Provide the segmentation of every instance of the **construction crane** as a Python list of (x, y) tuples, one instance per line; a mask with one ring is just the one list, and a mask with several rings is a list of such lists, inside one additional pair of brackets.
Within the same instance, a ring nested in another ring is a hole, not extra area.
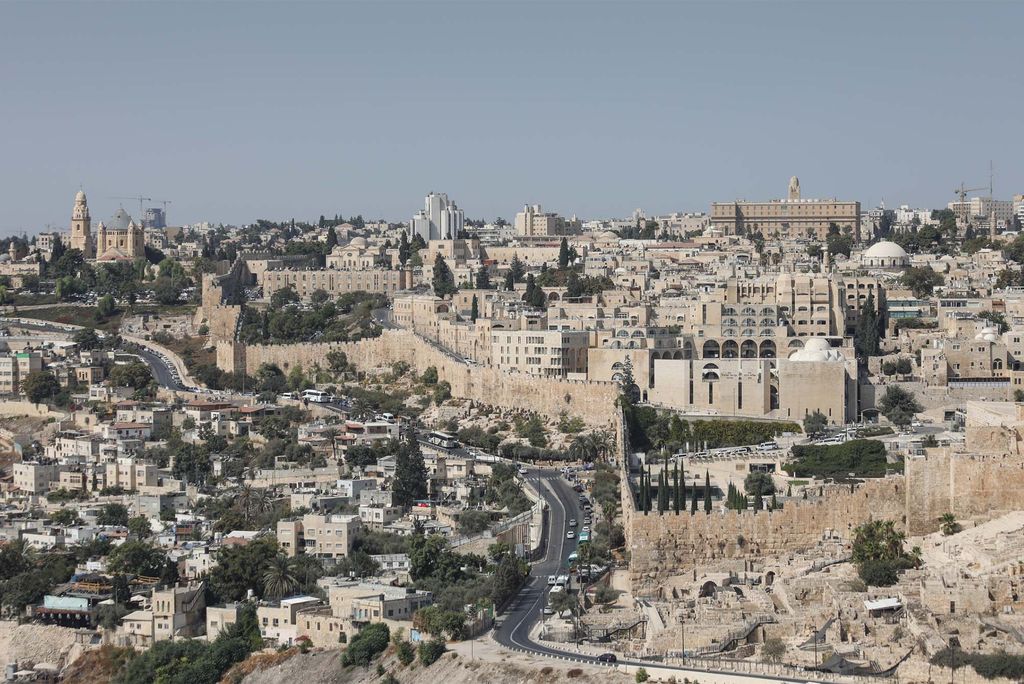
[(966, 204), (966, 197), (968, 193), (990, 189), (985, 187), (969, 189), (971, 188), (965, 188), (965, 185), (962, 181), (959, 188), (954, 190), (954, 194), (958, 196), (959, 200), (958, 208), (961, 215), (957, 218), (961, 218), (963, 223), (967, 223), (970, 221), (969, 210)]
[(140, 225), (143, 219), (143, 201), (153, 201), (152, 198), (139, 195), (140, 196), (120, 197), (112, 197), (109, 199), (126, 200), (134, 200), (138, 201), (139, 205), (139, 213), (137, 217), (136, 217)]

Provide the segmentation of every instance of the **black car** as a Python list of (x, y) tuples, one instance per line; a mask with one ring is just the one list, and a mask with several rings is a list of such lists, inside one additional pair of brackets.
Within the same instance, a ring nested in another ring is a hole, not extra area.
[(600, 662), (613, 663), (617, 663), (617, 656), (612, 653), (603, 653), (596, 658)]

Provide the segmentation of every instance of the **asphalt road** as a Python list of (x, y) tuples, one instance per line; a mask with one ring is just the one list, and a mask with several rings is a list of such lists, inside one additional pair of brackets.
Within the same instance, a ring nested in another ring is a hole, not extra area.
[(151, 369), (158, 384), (163, 387), (173, 390), (183, 390), (184, 386), (172, 371), (173, 367), (157, 355), (144, 347), (139, 346), (133, 353), (140, 357)]
[[(133, 353), (140, 357), (151, 369), (159, 385), (172, 390), (181, 390), (185, 387), (175, 376), (172, 365), (144, 347), (139, 346)], [(69, 330), (64, 326), (43, 321), (33, 322), (24, 322), (23, 318), (16, 322), (12, 321), (11, 324), (25, 329), (48, 333), (54, 333), (69, 337), (75, 334), (75, 330)]]
[(548, 525), (546, 531), (546, 545), (544, 558), (532, 565), (530, 578), (507, 609), (500, 624), (494, 631), (495, 639), (503, 645), (551, 655), (562, 655), (560, 651), (532, 642), (528, 634), (533, 626), (542, 615), (541, 611), (546, 604), (548, 586), (546, 577), (564, 573), (569, 555), (576, 550), (577, 540), (565, 538), (568, 520), (574, 518), (581, 524), (584, 516), (578, 505), (578, 495), (569, 485), (557, 470), (530, 468), (526, 474), (548, 505)]
[[(578, 506), (578, 495), (556, 469), (529, 468), (525, 477), (531, 480), (548, 505), (547, 543), (544, 557), (532, 565), (530, 577), (518, 595), (507, 608), (493, 632), (494, 639), (503, 646), (542, 655), (573, 659), (584, 662), (604, 665), (595, 656), (559, 649), (530, 639), (530, 631), (542, 615), (542, 611), (547, 601), (547, 575), (560, 574), (566, 568), (569, 555), (576, 549), (577, 539), (565, 539), (567, 520), (575, 518), (581, 526), (585, 515)], [(767, 681), (800, 682), (824, 682), (809, 672), (796, 678), (709, 668), (689, 668), (670, 665), (655, 661), (642, 661), (618, 659), (618, 664), (623, 664), (670, 669), (685, 675), (690, 674), (698, 676), (709, 672)]]

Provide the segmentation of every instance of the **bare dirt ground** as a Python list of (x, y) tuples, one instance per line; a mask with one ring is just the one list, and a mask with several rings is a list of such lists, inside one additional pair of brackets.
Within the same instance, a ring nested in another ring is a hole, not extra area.
[[(400, 682), (422, 684), (441, 682), (446, 684), (553, 684), (567, 679), (584, 684), (623, 684), (633, 679), (625, 674), (587, 665), (561, 662), (541, 657), (508, 651), (488, 640), (480, 639), (472, 644), (465, 642), (449, 645), (450, 651), (431, 666), (425, 667), (416, 660), (405, 668), (391, 654), (378, 661)], [(340, 649), (297, 655), (274, 667), (251, 673), (241, 681), (245, 684), (277, 684), (281, 682), (300, 681), (304, 684), (369, 684), (382, 681), (375, 664), (368, 669), (358, 668), (342, 668), (340, 661)]]

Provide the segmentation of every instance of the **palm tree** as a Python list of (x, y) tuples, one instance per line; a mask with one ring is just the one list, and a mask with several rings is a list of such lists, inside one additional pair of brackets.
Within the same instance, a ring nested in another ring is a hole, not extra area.
[(602, 503), (602, 507), (601, 510), (604, 521), (610, 529), (619, 512), (619, 503), (617, 499), (610, 499)]
[(277, 555), (269, 564), (264, 572), (263, 576), (265, 595), (274, 598), (281, 598), (287, 596), (299, 586), (299, 581), (296, 575), (296, 560), (283, 555)]
[(330, 440), (332, 450), (332, 454), (333, 460), (337, 461), (336, 440), (338, 436), (338, 430), (332, 427), (333, 428), (329, 428), (323, 432), (324, 437)]
[(955, 534), (961, 530), (960, 524), (958, 523), (954, 514), (947, 512), (940, 517), (939, 521), (941, 530), (944, 536), (949, 536)]
[(603, 430), (592, 432), (589, 437), (598, 456), (606, 459), (613, 450), (613, 442), (611, 437), (607, 431)]
[(594, 442), (587, 436), (581, 435), (574, 438), (569, 447), (568, 454), (572, 460), (583, 462), (591, 462), (595, 460), (597, 452)]
[(240, 510), (247, 524), (251, 524), (253, 520), (261, 515), (266, 513), (273, 509), (273, 503), (265, 489), (253, 487), (252, 485), (244, 484), (241, 488), (239, 493), (236, 497), (235, 502), (236, 507)]

